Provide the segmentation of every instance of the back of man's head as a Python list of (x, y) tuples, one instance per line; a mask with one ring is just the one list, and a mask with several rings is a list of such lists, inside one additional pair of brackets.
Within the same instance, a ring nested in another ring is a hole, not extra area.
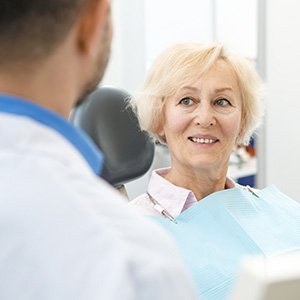
[(64, 38), (69, 31), (80, 11), (80, 10), (87, 0), (0, 0), (0, 66), (4, 67), (12, 62), (13, 64), (27, 62), (25, 63), (35, 62), (49, 55)]

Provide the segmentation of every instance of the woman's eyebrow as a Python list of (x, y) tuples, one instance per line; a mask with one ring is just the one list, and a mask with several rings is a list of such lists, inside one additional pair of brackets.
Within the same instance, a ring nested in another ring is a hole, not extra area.
[(189, 86), (182, 86), (184, 87), (180, 88), (180, 92), (185, 91), (198, 91), (198, 88), (197, 87)]
[[(184, 86), (178, 90), (178, 94), (181, 94), (187, 92), (191, 92), (195, 93), (200, 92), (200, 89), (196, 88), (198, 87), (190, 86)], [(214, 93), (227, 92), (225, 91), (233, 92), (233, 88), (229, 86), (227, 86), (223, 87), (214, 89)]]
[(221, 87), (223, 88), (219, 88), (215, 89), (215, 92), (221, 92), (228, 91), (232, 91), (234, 90), (230, 87)]

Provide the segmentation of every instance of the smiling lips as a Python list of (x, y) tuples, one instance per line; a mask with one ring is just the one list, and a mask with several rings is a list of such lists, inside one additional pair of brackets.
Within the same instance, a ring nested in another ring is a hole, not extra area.
[(213, 137), (208, 137), (204, 136), (206, 137), (189, 137), (188, 139), (195, 143), (204, 144), (211, 144), (215, 143), (219, 141), (217, 138)]

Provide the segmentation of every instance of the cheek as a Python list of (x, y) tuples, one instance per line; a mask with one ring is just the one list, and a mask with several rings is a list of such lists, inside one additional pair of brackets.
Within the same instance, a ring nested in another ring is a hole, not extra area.
[(179, 134), (183, 132), (187, 127), (189, 123), (189, 120), (187, 116), (181, 112), (181, 113), (176, 110), (169, 110), (166, 114), (165, 130), (165, 134), (167, 134), (167, 132), (170, 134), (174, 134), (178, 133)]
[(234, 116), (229, 120), (227, 120), (226, 125), (226, 132), (228, 136), (231, 136), (232, 140), (234, 140), (235, 141), (239, 134), (241, 129), (241, 116), (242, 115), (238, 114)]

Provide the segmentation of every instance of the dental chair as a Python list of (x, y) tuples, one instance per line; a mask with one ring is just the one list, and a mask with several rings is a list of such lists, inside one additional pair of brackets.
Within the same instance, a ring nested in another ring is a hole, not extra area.
[(124, 184), (141, 176), (147, 172), (150, 167), (153, 160), (154, 152), (154, 144), (145, 132), (141, 131), (136, 117), (131, 108), (127, 106), (127, 100), (130, 96), (126, 91), (109, 86), (104, 86), (98, 88), (84, 99), (74, 110), (71, 117), (71, 122), (85, 131), (92, 139), (103, 153), (105, 158), (103, 170), (100, 176), (116, 188), (127, 197), (127, 195)]

